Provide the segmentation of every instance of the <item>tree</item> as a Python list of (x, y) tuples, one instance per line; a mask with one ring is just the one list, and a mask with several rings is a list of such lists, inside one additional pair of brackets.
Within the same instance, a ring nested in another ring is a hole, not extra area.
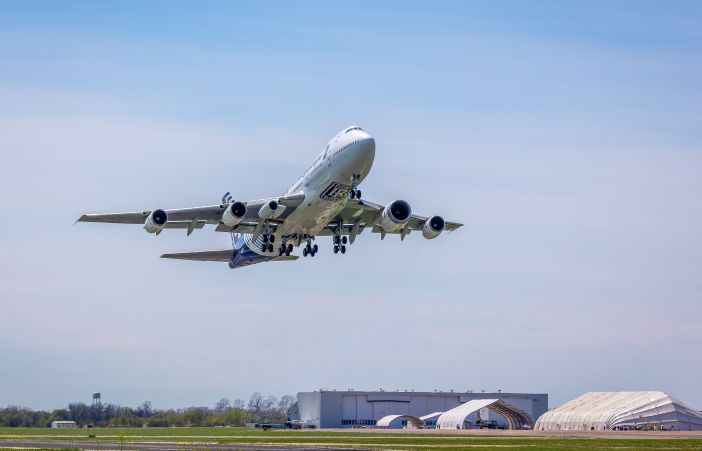
[(150, 401), (145, 401), (143, 404), (138, 407), (137, 408), (134, 412), (135, 415), (139, 417), (146, 418), (153, 416), (153, 410)]
[(296, 401), (295, 397), (289, 395), (285, 395), (280, 398), (277, 404), (276, 409), (276, 413), (278, 417), (283, 417), (287, 418), (289, 410)]
[(240, 399), (236, 399), (232, 404), (233, 409), (234, 408), (241, 409), (243, 410), (245, 408), (245, 404), (244, 400)]
[(225, 415), (227, 412), (231, 407), (231, 402), (226, 398), (221, 398), (215, 405), (215, 410), (223, 415)]

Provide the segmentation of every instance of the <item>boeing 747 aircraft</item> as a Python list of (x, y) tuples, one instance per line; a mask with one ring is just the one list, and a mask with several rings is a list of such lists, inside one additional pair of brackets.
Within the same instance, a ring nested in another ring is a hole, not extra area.
[(300, 257), (291, 255), (293, 248), (304, 245), (302, 256), (314, 257), (318, 251), (316, 237), (332, 236), (334, 254), (346, 252), (346, 244), (352, 244), (358, 235), (367, 229), (380, 234), (381, 240), (388, 234), (399, 234), (402, 240), (412, 231), (420, 231), (425, 238), (433, 239), (445, 231), (453, 231), (463, 224), (445, 221), (441, 216), (426, 217), (413, 215), (409, 203), (403, 200), (395, 200), (384, 206), (362, 199), (359, 185), (367, 176), (373, 163), (375, 154), (375, 142), (372, 136), (357, 126), (350, 126), (334, 136), (310, 167), (290, 188), (284, 195), (260, 200), (244, 201), (236, 200), (227, 192), (219, 205), (168, 210), (158, 209), (137, 212), (82, 215), (77, 221), (128, 224), (142, 224), (146, 232), (158, 235), (165, 229), (185, 229), (188, 235), (208, 224), (216, 225), (215, 231), (231, 233), (232, 249), (198, 252), (163, 254), (161, 258), (228, 262), (230, 269), (261, 262), (295, 260)]

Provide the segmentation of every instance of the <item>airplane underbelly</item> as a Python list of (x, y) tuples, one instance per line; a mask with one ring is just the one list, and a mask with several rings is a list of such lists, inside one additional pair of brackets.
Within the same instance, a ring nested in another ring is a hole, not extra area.
[(282, 231), (282, 235), (304, 234), (314, 236), (321, 230), (328, 225), (329, 221), (339, 213), (343, 207), (343, 201), (330, 201), (322, 200), (317, 195), (315, 199), (306, 202), (298, 207), (291, 215), (286, 218)]

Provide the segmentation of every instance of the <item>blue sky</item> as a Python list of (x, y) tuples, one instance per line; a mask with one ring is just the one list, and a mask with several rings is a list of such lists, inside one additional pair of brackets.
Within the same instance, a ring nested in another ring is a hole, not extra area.
[[(0, 403), (53, 409), (102, 390), (105, 401), (133, 405), (149, 399), (158, 407), (214, 404), (220, 397), (245, 398), (255, 390), (279, 395), (320, 388), (486, 390), (547, 392), (553, 407), (588, 390), (660, 389), (702, 408), (700, 347), (702, 343), (702, 214), (698, 195), (702, 190), (702, 34), (699, 2), (114, 2), (19, 2), (0, 4), (0, 149), (3, 159), (0, 234)], [(413, 234), (403, 242), (363, 234), (342, 259), (324, 246), (317, 258), (231, 271), (224, 265), (159, 260), (161, 252), (227, 248), (229, 237), (206, 229), (187, 238), (178, 230), (151, 237), (138, 227), (72, 225), (81, 213), (190, 206), (217, 203), (226, 190), (240, 200), (279, 195), (305, 170), (331, 136), (349, 124), (359, 124), (377, 139), (375, 167), (362, 187), (364, 196), (379, 203), (406, 198), (418, 213), (437, 214), (466, 224), (459, 232), (430, 241)]]

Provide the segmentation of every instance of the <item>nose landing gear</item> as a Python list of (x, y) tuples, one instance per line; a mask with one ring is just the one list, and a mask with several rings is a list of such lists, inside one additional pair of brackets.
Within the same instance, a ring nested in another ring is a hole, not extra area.
[(360, 175), (355, 173), (352, 177), (351, 184), (351, 190), (349, 191), (349, 195), (351, 199), (356, 199), (360, 200), (361, 198), (361, 190), (357, 189), (358, 185), (360, 182)]

